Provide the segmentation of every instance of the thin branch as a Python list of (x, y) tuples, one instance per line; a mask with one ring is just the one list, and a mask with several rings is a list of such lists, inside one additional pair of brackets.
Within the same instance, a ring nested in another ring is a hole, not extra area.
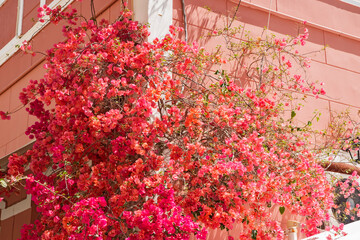
[(351, 164), (344, 163), (340, 162), (325, 162), (320, 164), (324, 169), (325, 167), (325, 171), (340, 173), (345, 174), (351, 175), (355, 170), (359, 176), (360, 174), (360, 168), (357, 167)]
[(230, 28), (235, 19), (237, 13), (239, 9), (240, 5), (242, 1), (243, 0), (239, 0), (238, 4), (235, 11), (230, 23), (228, 27), (228, 30)]
[(122, 4), (124, 9), (128, 7), (125, 7), (125, 5), (126, 5), (124, 1), (125, 0), (122, 0)]
[(91, 0), (91, 4), (90, 2), (91, 8), (91, 15), (92, 15), (91, 19), (96, 23), (97, 23), (96, 16), (95, 8), (94, 4), (94, 0)]
[(188, 40), (187, 22), (187, 18), (185, 10), (185, 4), (184, 0), (181, 0), (182, 7), (182, 11), (184, 22), (184, 26), (185, 38), (185, 42), (189, 41)]

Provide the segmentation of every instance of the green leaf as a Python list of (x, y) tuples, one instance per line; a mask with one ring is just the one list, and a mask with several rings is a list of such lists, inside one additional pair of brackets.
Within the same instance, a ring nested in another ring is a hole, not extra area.
[(296, 115), (296, 113), (293, 109), (291, 113), (291, 118), (294, 118)]
[(8, 187), (7, 186), (7, 183), (4, 179), (0, 179), (0, 185), (4, 188)]
[(251, 238), (255, 240), (257, 239), (257, 230), (252, 230), (251, 234)]
[(279, 207), (279, 212), (280, 210), (281, 215), (285, 212), (285, 208), (286, 207), (283, 206)]
[(310, 121), (308, 121), (307, 125), (310, 126), (312, 125), (312, 122)]
[(225, 229), (225, 225), (222, 223), (220, 223), (220, 229), (223, 230)]

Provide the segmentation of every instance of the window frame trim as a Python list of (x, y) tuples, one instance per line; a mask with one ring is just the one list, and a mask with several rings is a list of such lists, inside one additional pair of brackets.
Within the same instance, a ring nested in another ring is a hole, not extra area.
[(17, 12), (16, 25), (16, 31), (15, 36), (20, 36), (22, 32), (23, 19), (24, 5), (24, 0), (18, 0)]
[(353, 5), (353, 6), (360, 7), (360, 1), (358, 0), (341, 0), (341, 2), (342, 2)]
[(0, 7), (2, 7), (7, 0), (0, 0)]
[[(25, 33), (21, 35), (22, 27), (22, 20), (23, 22), (22, 15), (24, 14), (19, 13), (19, 9), (21, 12), (21, 6), (18, 4), (18, 10), (16, 28), (16, 32), (15, 37), (10, 40), (0, 51), (0, 67), (17, 52), (24, 41), (29, 41), (42, 30), (45, 26), (49, 24), (49, 17), (47, 16), (44, 17), (45, 22), (37, 22)], [(53, 9), (59, 6), (61, 6), (63, 10), (75, 0), (54, 0), (47, 6)], [(18, 0), (18, 3), (23, 2), (25, 0)], [(6, 2), (6, 0), (0, 0), (0, 4), (2, 1)], [(21, 21), (19, 21), (20, 16), (21, 14)], [(22, 12), (23, 10), (23, 4), (22, 6)]]

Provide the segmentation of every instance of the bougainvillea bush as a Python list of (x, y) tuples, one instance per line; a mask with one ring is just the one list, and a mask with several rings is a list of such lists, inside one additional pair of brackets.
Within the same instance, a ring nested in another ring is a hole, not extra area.
[[(45, 8), (42, 13), (50, 15), (54, 23), (65, 17), (69, 22), (63, 30), (66, 40), (57, 44), (46, 53), (46, 73), (42, 79), (31, 81), (19, 97), (29, 113), (39, 119), (25, 133), (37, 141), (23, 156), (10, 156), (7, 170), (1, 181), (9, 186), (22, 180), (26, 182), (25, 187), (41, 216), (32, 224), (24, 226), (21, 239), (189, 239), (192, 235), (198, 239), (206, 239), (207, 229), (231, 229), (236, 223), (243, 226), (242, 236), (232, 236), (238, 239), (283, 239), (284, 231), (268, 209), (277, 205), (281, 214), (286, 209), (294, 214), (307, 217), (302, 231), (312, 235), (328, 216), (328, 212), (332, 205), (332, 189), (326, 179), (324, 171), (309, 148), (308, 132), (292, 123), (296, 110), (285, 111), (291, 107), (291, 91), (316, 95), (324, 92), (305, 82), (299, 75), (290, 75), (291, 62), (298, 58), (300, 65), (306, 61), (290, 50), (304, 43), (307, 33), (294, 38), (247, 41), (235, 46), (249, 56), (251, 64), (240, 67), (247, 70), (257, 87), (241, 88), (238, 80), (220, 70), (225, 61), (216, 54), (210, 54), (195, 44), (189, 45), (177, 38), (177, 30), (174, 26), (164, 39), (147, 42), (148, 28), (130, 20), (131, 12), (125, 10), (115, 23), (77, 20), (76, 10), (66, 13)], [(263, 51), (258, 50), (266, 46), (272, 60), (261, 62)], [(24, 46), (25, 51), (31, 51), (30, 46)], [(24, 173), (28, 165), (31, 173)], [(2, 118), (9, 118), (3, 111)]]

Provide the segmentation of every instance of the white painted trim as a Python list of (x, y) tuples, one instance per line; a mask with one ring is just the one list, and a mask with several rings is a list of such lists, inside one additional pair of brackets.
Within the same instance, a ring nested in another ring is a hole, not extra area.
[(40, 0), (40, 7), (42, 7), (46, 4), (46, 0)]
[(165, 35), (169, 33), (169, 28), (172, 23), (173, 0), (134, 0), (133, 3), (134, 20), (144, 24), (148, 23), (149, 25), (150, 36), (148, 37), (148, 41), (152, 41), (156, 38), (162, 39)]
[(148, 12), (150, 28), (150, 33), (151, 33), (148, 39), (151, 43), (155, 38), (159, 38), (160, 39), (165, 37), (165, 35), (169, 33), (169, 28), (171, 24), (172, 26), (172, 21), (173, 15), (172, 17), (173, 9), (173, 0), (149, 0), (149, 7)]
[(24, 0), (18, 0), (17, 14), (16, 31), (16, 36), (21, 36), (22, 32), (23, 17), (24, 7)]
[[(48, 18), (44, 17), (45, 22), (44, 23), (38, 22), (30, 29), (23, 35), (16, 36), (5, 45), (0, 51), (0, 66), (5, 63), (8, 59), (18, 51), (20, 46), (21, 46), (23, 41), (28, 41), (32, 38), (49, 23)], [(55, 0), (49, 4), (49, 8), (54, 8), (60, 5), (63, 9), (67, 7), (74, 0)]]
[(26, 210), (31, 208), (31, 195), (27, 195), (26, 199), (23, 200), (7, 208), (4, 208), (4, 205), (0, 206), (1, 210), (1, 221), (2, 221), (18, 214)]
[(360, 0), (340, 0), (343, 2), (354, 5), (355, 6), (360, 7)]
[(0, 8), (4, 3), (8, 0), (0, 0)]

